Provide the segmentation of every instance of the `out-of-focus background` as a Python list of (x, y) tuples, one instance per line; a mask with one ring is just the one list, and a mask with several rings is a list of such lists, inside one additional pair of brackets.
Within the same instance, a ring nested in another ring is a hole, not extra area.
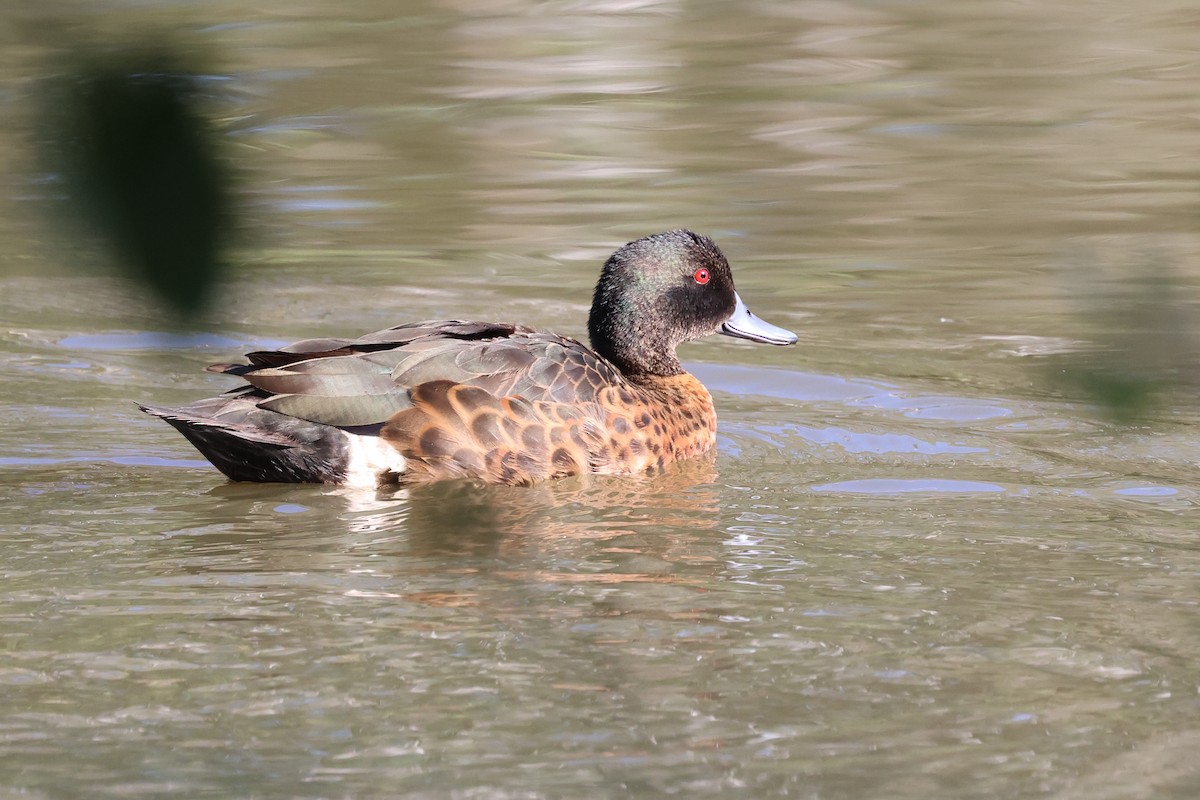
[[(1195, 300), (1198, 285), (1200, 12), (1189, 3), (1043, 2), (520, 2), (201, 3), (108, 1), (12, 5), (0, 21), (0, 553), (0, 797), (260, 796), (569, 797), (685, 796), (1183, 798), (1197, 791), (1196, 461)], [(682, 348), (685, 363), (712, 388), (722, 420), (718, 453), (652, 478), (575, 479), (526, 490), (448, 484), (382, 499), (317, 487), (229, 485), (170, 428), (137, 412), (134, 400), (170, 406), (232, 387), (202, 366), (298, 338), (357, 334), (410, 320), (452, 317), (518, 321), (581, 337), (598, 265), (624, 241), (677, 226), (712, 234), (732, 260), (740, 294), (760, 316), (801, 334), (793, 349), (708, 339)], [(82, 64), (111, 63), (148, 48), (198, 72), (189, 95), (231, 204), (209, 305), (184, 318), (86, 226), (61, 154), (79, 134), (57, 126)]]

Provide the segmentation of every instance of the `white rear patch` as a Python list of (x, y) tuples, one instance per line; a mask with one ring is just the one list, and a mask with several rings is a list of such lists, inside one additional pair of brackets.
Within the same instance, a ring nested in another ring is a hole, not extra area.
[(406, 469), (406, 459), (383, 439), (377, 436), (370, 436), (343, 432), (349, 448), (349, 460), (344, 485), (374, 488), (383, 483), (394, 482), (394, 478), (389, 479), (386, 473), (402, 474)]

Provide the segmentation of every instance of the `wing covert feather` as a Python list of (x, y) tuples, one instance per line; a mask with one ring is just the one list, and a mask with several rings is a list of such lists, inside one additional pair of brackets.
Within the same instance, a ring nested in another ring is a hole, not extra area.
[(399, 410), (412, 406), (409, 391), (438, 380), (484, 389), (495, 397), (520, 396), (531, 402), (593, 403), (602, 387), (625, 384), (619, 371), (578, 341), (516, 325), (449, 320), (411, 323), (368, 334), (357, 339), (308, 339), (277, 350), (248, 353), (249, 367), (220, 366), (224, 371), (240, 375), (263, 396), (258, 405), (292, 416), (341, 427), (382, 423)]

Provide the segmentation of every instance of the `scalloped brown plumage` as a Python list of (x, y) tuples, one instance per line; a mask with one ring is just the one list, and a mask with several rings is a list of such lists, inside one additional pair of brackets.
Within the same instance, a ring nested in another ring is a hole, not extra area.
[(579, 473), (636, 473), (705, 452), (715, 443), (716, 418), (711, 396), (701, 383), (679, 366), (674, 349), (682, 341), (716, 331), (776, 344), (792, 344), (794, 335), (753, 318), (737, 298), (727, 261), (710, 239), (682, 230), (630, 242), (605, 263), (588, 326), (596, 351), (572, 339), (518, 325), (450, 320), (406, 324), (353, 339), (304, 340), (277, 351), (251, 352), (245, 365), (214, 364), (209, 370), (240, 376), (248, 385), (222, 396), (177, 409), (142, 407), (179, 429), (213, 464), (234, 480), (383, 484), (467, 477), (496, 483), (523, 484)]

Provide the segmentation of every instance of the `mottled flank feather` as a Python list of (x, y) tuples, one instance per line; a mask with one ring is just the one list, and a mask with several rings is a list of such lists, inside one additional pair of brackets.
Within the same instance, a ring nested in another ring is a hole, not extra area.
[(477, 476), (494, 483), (527, 485), (544, 479), (581, 473), (607, 471), (609, 459), (604, 452), (600, 408), (595, 402), (576, 406), (554, 401), (530, 401), (518, 395), (499, 397), (477, 386), (440, 380), (421, 384), (410, 392), (412, 407), (393, 416), (381, 429), (381, 435), (412, 463), (406, 480)]

